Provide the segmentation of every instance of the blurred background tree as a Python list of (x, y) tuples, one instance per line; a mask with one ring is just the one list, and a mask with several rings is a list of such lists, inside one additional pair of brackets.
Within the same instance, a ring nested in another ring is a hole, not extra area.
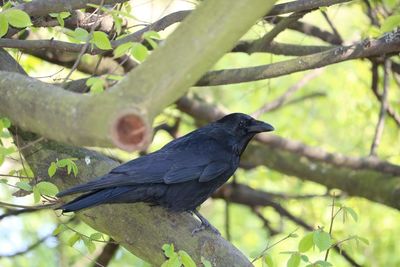
[[(323, 0), (268, 3), (264, 1), (100, 0), (36, 0), (32, 1), (1, 1), (0, 26), (0, 141), (0, 226), (0, 266), (159, 266), (193, 266), (191, 259), (199, 266), (275, 266), (400, 266), (400, 248), (397, 244), (400, 201), (400, 59), (400, 3), (395, 0)], [(244, 112), (271, 123), (277, 130), (271, 135), (259, 135), (243, 156), (241, 168), (200, 210), (222, 232), (223, 238), (206, 232), (194, 237), (189, 234), (197, 221), (187, 214), (175, 215), (141, 204), (104, 206), (85, 211), (76, 216), (61, 216), (57, 211), (36, 208), (57, 202), (54, 196), (58, 191), (100, 175), (119, 163), (158, 149), (168, 142), (229, 112)]]

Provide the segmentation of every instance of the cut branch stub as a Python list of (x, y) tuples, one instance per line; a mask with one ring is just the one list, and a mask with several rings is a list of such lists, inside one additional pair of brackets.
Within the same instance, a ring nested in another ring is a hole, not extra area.
[(148, 146), (151, 140), (152, 133), (152, 129), (149, 123), (143, 120), (144, 117), (140, 115), (133, 111), (127, 111), (117, 117), (112, 125), (111, 131), (111, 135), (113, 143), (118, 147), (122, 149), (127, 151), (142, 150)]

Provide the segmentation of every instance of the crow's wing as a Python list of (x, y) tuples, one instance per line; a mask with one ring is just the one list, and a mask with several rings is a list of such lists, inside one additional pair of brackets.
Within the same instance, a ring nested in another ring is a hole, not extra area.
[(69, 189), (58, 194), (58, 196), (62, 196), (77, 193), (90, 191), (112, 187), (142, 184), (150, 184), (163, 183), (168, 184), (179, 183), (197, 179), (201, 182), (206, 182), (218, 177), (225, 172), (229, 172), (234, 169), (231, 164), (233, 155), (228, 149), (215, 139), (203, 134), (198, 134), (197, 136), (189, 135), (174, 141), (158, 151), (128, 162), (117, 167), (108, 174), (96, 180)]

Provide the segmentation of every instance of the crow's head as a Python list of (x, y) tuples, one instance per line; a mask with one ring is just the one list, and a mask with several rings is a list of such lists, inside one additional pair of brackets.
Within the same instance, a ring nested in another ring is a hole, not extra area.
[(230, 135), (235, 137), (235, 142), (240, 153), (241, 154), (243, 152), (251, 138), (258, 133), (262, 132), (266, 132), (273, 131), (274, 127), (269, 124), (255, 119), (248, 115), (241, 113), (234, 113), (227, 115), (216, 122), (219, 126), (223, 128), (230, 133)]

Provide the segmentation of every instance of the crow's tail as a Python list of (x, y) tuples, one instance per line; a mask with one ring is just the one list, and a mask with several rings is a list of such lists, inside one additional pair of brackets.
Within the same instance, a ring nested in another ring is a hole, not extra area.
[(118, 202), (117, 200), (128, 192), (133, 190), (133, 188), (127, 187), (119, 187), (115, 188), (102, 189), (95, 191), (82, 195), (67, 203), (58, 208), (65, 212), (73, 212), (92, 207), (102, 204), (109, 203), (113, 203)]
[(151, 185), (153, 186), (130, 186), (116, 187), (96, 190), (82, 195), (67, 203), (57, 208), (63, 210), (63, 212), (73, 212), (92, 207), (102, 204), (111, 203), (124, 203), (147, 202), (153, 202), (165, 192), (166, 188), (167, 187), (163, 186)]

